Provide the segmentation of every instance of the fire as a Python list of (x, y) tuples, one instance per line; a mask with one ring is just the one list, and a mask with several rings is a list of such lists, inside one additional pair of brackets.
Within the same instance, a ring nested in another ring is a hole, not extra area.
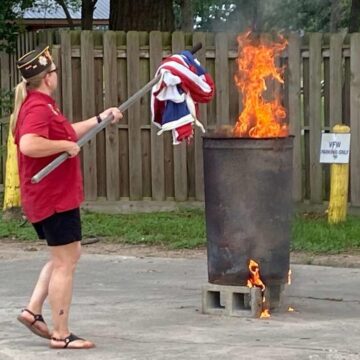
[(269, 318), (271, 316), (269, 310), (270, 309), (264, 309), (261, 314), (260, 317), (261, 318)]
[(239, 54), (236, 61), (238, 66), (237, 72), (235, 76), (235, 82), (242, 94), (243, 98), (243, 110), (238, 119), (233, 131), (234, 135), (240, 137), (265, 138), (274, 137), (285, 137), (289, 135), (288, 126), (285, 122), (286, 112), (279, 97), (268, 101), (263, 98), (263, 92), (267, 89), (266, 82), (267, 79), (272, 79), (277, 82), (283, 84), (282, 73), (282, 69), (277, 67), (275, 61), (276, 57), (284, 50), (287, 45), (286, 41), (283, 37), (279, 37), (279, 42), (273, 43), (251, 39), (250, 32), (241, 35), (237, 38), (239, 46)]
[(262, 291), (266, 290), (265, 289), (265, 285), (264, 284), (260, 278), (259, 267), (258, 263), (251, 259), (250, 258), (249, 265), (250, 277), (247, 282), (247, 286), (251, 288), (252, 287), (254, 286), (261, 287)]
[[(264, 294), (265, 289), (265, 285), (262, 281), (260, 277), (260, 273), (259, 266), (257, 262), (251, 259), (250, 258), (249, 264), (249, 268), (250, 274), (249, 278), (247, 282), (247, 286), (251, 288), (255, 286), (261, 288), (263, 294)], [(270, 314), (269, 309), (265, 308), (265, 296), (263, 295), (263, 305), (262, 314), (261, 312), (260, 318), (266, 318), (270, 317)]]

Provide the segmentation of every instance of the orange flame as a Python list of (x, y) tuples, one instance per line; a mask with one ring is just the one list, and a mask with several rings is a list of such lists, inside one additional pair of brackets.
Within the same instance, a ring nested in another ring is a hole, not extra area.
[(291, 269), (289, 269), (288, 274), (288, 285), (291, 285), (291, 273), (292, 275)]
[(259, 267), (258, 263), (251, 259), (250, 259), (249, 263), (250, 277), (247, 282), (247, 286), (251, 288), (252, 287), (254, 286), (261, 287), (262, 291), (266, 290), (265, 289), (265, 286), (261, 279), (260, 278)]
[(244, 35), (238, 36), (237, 40), (239, 45), (237, 62), (238, 68), (235, 77), (235, 82), (243, 96), (243, 109), (233, 130), (233, 135), (241, 137), (266, 138), (273, 137), (285, 137), (289, 135), (288, 126), (284, 122), (286, 115), (285, 109), (281, 104), (280, 98), (278, 97), (271, 101), (266, 101), (263, 97), (263, 92), (267, 89), (266, 80), (271, 79), (283, 84), (282, 74), (282, 70), (277, 67), (275, 63), (275, 58), (285, 49), (287, 42), (283, 37), (279, 37), (279, 43), (273, 43), (262, 41), (253, 41), (250, 36), (250, 31)]
[[(248, 280), (247, 281), (247, 285), (250, 289), (251, 288), (255, 286), (261, 288), (263, 294), (265, 290), (265, 285), (262, 281), (260, 277), (260, 273), (259, 266), (257, 262), (251, 259), (250, 259), (249, 263), (249, 267), (250, 275)], [(262, 314), (261, 312), (260, 318), (266, 318), (270, 317), (270, 314), (269, 309), (265, 308), (265, 296), (263, 295), (263, 305)]]
[(269, 310), (270, 309), (264, 309), (261, 314), (260, 317), (261, 318), (269, 318), (271, 316)]

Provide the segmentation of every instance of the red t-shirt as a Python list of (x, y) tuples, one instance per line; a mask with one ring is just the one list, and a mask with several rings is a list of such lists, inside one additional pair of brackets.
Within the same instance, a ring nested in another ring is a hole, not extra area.
[[(22, 206), (25, 214), (30, 222), (38, 222), (58, 212), (64, 212), (79, 207), (83, 199), (83, 189), (79, 155), (67, 160), (36, 184), (31, 183), (31, 178), (60, 154), (38, 158), (29, 157), (18, 151), (20, 184)], [(35, 134), (50, 140), (62, 140), (77, 141), (77, 135), (68, 120), (61, 114), (54, 100), (49, 96), (38, 91), (29, 91), (27, 96), (20, 110), (15, 131), (15, 142), (18, 146), (21, 136), (25, 134)]]

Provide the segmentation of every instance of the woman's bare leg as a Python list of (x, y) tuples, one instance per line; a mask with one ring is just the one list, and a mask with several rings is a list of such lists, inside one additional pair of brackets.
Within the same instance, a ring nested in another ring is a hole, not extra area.
[(53, 263), (50, 259), (45, 265), (41, 271), (38, 280), (34, 289), (29, 303), (27, 308), (36, 314), (41, 314), (43, 305), (48, 294), (49, 283), (51, 276), (53, 268), (52, 267)]
[[(49, 283), (51, 277), (52, 271), (52, 261), (48, 261), (42, 269), (39, 276), (38, 280), (36, 284), (29, 302), (26, 308), (30, 311), (35, 315), (42, 314), (43, 305), (48, 295), (48, 291)], [(32, 325), (45, 334), (49, 333), (48, 326), (44, 322), (38, 321)], [(34, 317), (31, 313), (27, 311), (23, 311), (20, 316), (20, 318), (24, 319), (30, 324), (34, 322)]]
[[(64, 347), (64, 342), (53, 340), (56, 339), (64, 339), (70, 335), (69, 325), (68, 324), (70, 308), (72, 298), (73, 282), (73, 278), (77, 263), (80, 257), (81, 251), (81, 245), (79, 241), (77, 241), (67, 245), (50, 247), (52, 256), (53, 268), (49, 285), (49, 300), (51, 308), (54, 328), (52, 335), (51, 346), (56, 347)], [(89, 347), (90, 342), (81, 340), (77, 340), (71, 343), (71, 347)]]

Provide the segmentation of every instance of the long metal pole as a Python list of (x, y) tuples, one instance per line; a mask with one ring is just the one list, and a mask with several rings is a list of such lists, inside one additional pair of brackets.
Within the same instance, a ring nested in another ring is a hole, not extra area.
[[(32, 177), (31, 182), (36, 183), (40, 182), (42, 179), (59, 166), (66, 160), (69, 158), (69, 154), (66, 151), (56, 158), (36, 174)], [(122, 113), (126, 110), (134, 103), (148, 92), (160, 79), (161, 75), (159, 74), (150, 81), (142, 88), (134, 94), (122, 104), (118, 108)], [(113, 119), (113, 115), (110, 115), (104, 119), (104, 120), (89, 131), (76, 142), (81, 147), (95, 136), (109, 124), (110, 124)], [(193, 54), (202, 48), (202, 43), (198, 43), (190, 50)]]

